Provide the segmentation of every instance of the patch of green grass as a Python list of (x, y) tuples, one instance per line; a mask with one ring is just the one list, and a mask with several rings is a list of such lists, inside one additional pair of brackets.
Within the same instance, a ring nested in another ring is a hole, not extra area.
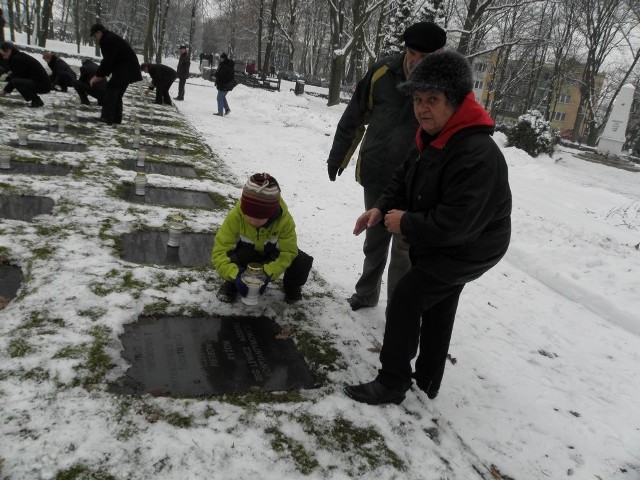
[(346, 462), (350, 467), (349, 475), (359, 478), (366, 473), (388, 464), (400, 472), (406, 470), (406, 465), (398, 455), (389, 448), (383, 436), (373, 427), (358, 427), (350, 421), (341, 417), (336, 418), (328, 424), (321, 418), (305, 414), (295, 419), (301, 424), (305, 433), (314, 436), (321, 447), (335, 454), (346, 457)]
[(65, 323), (63, 319), (59, 318), (50, 318), (45, 312), (39, 311), (34, 311), (28, 316), (30, 317), (17, 328), (22, 329), (41, 329), (47, 327), (55, 326), (60, 327), (64, 327)]
[(81, 345), (69, 346), (64, 347), (56, 352), (52, 358), (55, 359), (59, 358), (78, 359), (82, 357), (87, 354), (88, 348), (86, 344)]
[(326, 380), (326, 372), (331, 372), (346, 369), (346, 364), (343, 359), (341, 354), (334, 346), (332, 336), (327, 332), (321, 337), (300, 329), (295, 329), (294, 336), (298, 348), (304, 357), (308, 362), (314, 376), (319, 382), (324, 383)]
[(10, 357), (13, 358), (23, 357), (30, 353), (34, 350), (32, 346), (24, 339), (19, 338), (11, 340), (7, 348), (7, 351)]
[(33, 369), (26, 372), (22, 375), (22, 379), (27, 380), (32, 380), (39, 383), (45, 381), (49, 380), (50, 376), (48, 371), (45, 370), (41, 367), (37, 367)]
[[(9, 248), (2, 246), (0, 246), (0, 257), (4, 257), (9, 257), (11, 252)], [(6, 259), (2, 260), (3, 264), (6, 260)]]
[(193, 417), (190, 415), (186, 416), (176, 412), (166, 414), (162, 415), (163, 420), (169, 424), (176, 427), (181, 428), (188, 428), (192, 427), (193, 423)]
[(85, 370), (88, 374), (82, 378), (77, 378), (74, 382), (75, 385), (80, 385), (89, 388), (104, 381), (106, 374), (114, 365), (110, 356), (105, 352), (105, 348), (108, 344), (111, 331), (108, 327), (102, 326), (94, 326), (89, 330), (89, 334), (92, 338), (92, 342), (86, 347), (86, 361), (75, 368), (79, 371)]
[(42, 225), (36, 225), (35, 227), (37, 235), (49, 237), (57, 235), (64, 231), (64, 229), (62, 226)]
[(258, 391), (249, 393), (227, 394), (221, 397), (219, 400), (241, 407), (254, 407), (261, 404), (294, 403), (300, 403), (306, 401), (306, 398), (297, 390), (289, 390), (291, 391), (279, 392), (272, 392)]
[(298, 471), (304, 475), (308, 475), (320, 465), (312, 452), (308, 451), (302, 443), (292, 438), (287, 436), (277, 428), (268, 428), (265, 433), (272, 435), (271, 446), (274, 451), (280, 454), (288, 454), (294, 462)]
[(35, 259), (39, 259), (44, 260), (48, 259), (52, 256), (53, 252), (53, 249), (48, 247), (39, 247), (41, 248), (36, 248), (32, 250), (33, 256)]
[[(90, 283), (89, 287), (94, 294), (100, 296), (105, 296), (113, 292), (121, 292), (128, 291), (134, 298), (138, 298), (146, 285), (134, 278), (132, 270), (128, 270), (121, 274), (118, 270), (113, 269), (106, 273), (103, 280)], [(109, 279), (116, 279), (121, 276), (119, 285), (113, 283), (109, 284), (103, 281)]]
[(101, 308), (93, 308), (95, 309), (87, 310), (80, 310), (76, 313), (80, 316), (89, 318), (94, 321), (96, 321), (107, 313), (107, 309)]
[(59, 471), (56, 475), (55, 480), (117, 480), (116, 477), (112, 476), (102, 469), (94, 470), (83, 464), (76, 464), (67, 469)]

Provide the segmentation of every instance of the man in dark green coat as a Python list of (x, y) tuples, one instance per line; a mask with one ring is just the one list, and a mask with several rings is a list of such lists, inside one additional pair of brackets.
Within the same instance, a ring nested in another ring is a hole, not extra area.
[[(365, 209), (370, 209), (383, 191), (397, 166), (402, 163), (413, 144), (414, 136), (418, 125), (414, 115), (410, 97), (399, 92), (396, 87), (406, 79), (411, 68), (428, 54), (443, 48), (446, 42), (446, 32), (433, 22), (419, 22), (409, 27), (404, 33), (405, 52), (380, 59), (358, 84), (355, 92), (338, 125), (327, 163), (329, 177), (332, 182), (346, 167), (359, 144), (360, 148), (356, 169), (356, 179), (364, 188), (364, 199)], [(362, 274), (355, 287), (355, 292), (348, 300), (353, 310), (377, 305), (380, 293), (382, 276), (386, 265), (390, 243), (393, 238), (387, 285), (387, 291), (390, 298), (396, 283), (409, 268), (408, 247), (399, 235), (393, 235), (380, 226), (367, 230), (363, 248), (365, 257)]]

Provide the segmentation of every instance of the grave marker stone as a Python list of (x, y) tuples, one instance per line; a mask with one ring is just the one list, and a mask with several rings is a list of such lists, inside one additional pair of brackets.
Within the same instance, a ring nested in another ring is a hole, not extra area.
[(29, 221), (38, 215), (45, 214), (50, 214), (54, 205), (54, 200), (48, 197), (20, 195), (12, 195), (0, 194), (0, 217), (8, 219)]

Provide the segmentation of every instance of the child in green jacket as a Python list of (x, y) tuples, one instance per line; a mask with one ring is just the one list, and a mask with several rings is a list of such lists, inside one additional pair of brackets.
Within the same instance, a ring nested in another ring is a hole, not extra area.
[(286, 303), (294, 303), (301, 299), (301, 286), (306, 283), (312, 264), (313, 258), (297, 248), (297, 240), (294, 221), (281, 197), (279, 183), (267, 173), (256, 173), (249, 178), (244, 186), (241, 198), (228, 214), (216, 235), (211, 258), (213, 265), (224, 281), (217, 294), (219, 300), (226, 303), (233, 303), (238, 293), (246, 297), (248, 288), (242, 280), (241, 275), (248, 263), (261, 263), (267, 278), (259, 291), (263, 294), (268, 283), (284, 274), (283, 287)]

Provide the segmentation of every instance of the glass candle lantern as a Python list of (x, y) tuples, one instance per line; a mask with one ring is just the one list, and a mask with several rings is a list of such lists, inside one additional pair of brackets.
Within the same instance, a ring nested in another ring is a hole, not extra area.
[(132, 145), (134, 149), (136, 149), (140, 148), (140, 141), (141, 139), (139, 134), (135, 135), (134, 135), (132, 142)]
[(136, 167), (143, 168), (145, 167), (146, 154), (145, 150), (141, 148), (141, 149), (138, 150), (136, 157)]
[(8, 153), (4, 152), (0, 152), (0, 169), (10, 169), (11, 167), (11, 157)]
[(28, 134), (26, 129), (22, 127), (21, 127), (17, 129), (18, 139), (18, 144), (21, 146), (26, 146), (28, 143)]
[(58, 120), (58, 132), (61, 133), (65, 133), (66, 129), (66, 123), (67, 123), (65, 119), (62, 118)]
[(242, 281), (248, 286), (248, 292), (246, 296), (242, 298), (242, 302), (247, 305), (257, 305), (260, 295), (259, 291), (266, 279), (266, 275), (261, 264), (257, 263), (249, 263), (241, 276)]
[(169, 238), (167, 244), (170, 247), (179, 247), (182, 233), (186, 227), (186, 224), (183, 217), (178, 214), (174, 214), (176, 215), (171, 216), (169, 222)]
[(138, 172), (135, 177), (134, 179), (135, 189), (135, 194), (137, 195), (144, 196), (145, 194), (145, 190), (147, 182), (147, 178), (145, 174), (142, 172)]

